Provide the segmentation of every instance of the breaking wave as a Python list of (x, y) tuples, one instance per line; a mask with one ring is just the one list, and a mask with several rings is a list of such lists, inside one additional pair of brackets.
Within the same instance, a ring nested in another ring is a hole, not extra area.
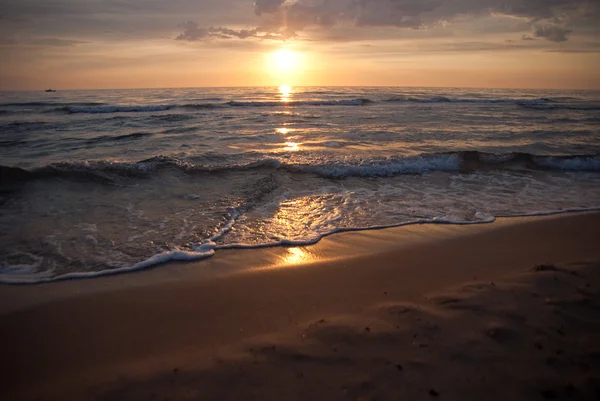
[[(367, 98), (335, 99), (300, 100), (281, 101), (277, 100), (268, 101), (256, 100), (232, 100), (223, 102), (209, 102), (212, 100), (222, 100), (218, 98), (212, 99), (201, 99), (209, 103), (172, 104), (126, 105), (113, 105), (100, 102), (86, 102), (74, 103), (46, 102), (1, 103), (0, 107), (9, 107), (42, 108), (42, 112), (59, 112), (73, 114), (139, 113), (164, 111), (173, 109), (194, 110), (208, 110), (212, 109), (253, 107), (258, 108), (282, 108), (308, 106), (320, 107), (343, 106), (363, 106), (376, 103), (394, 103), (441, 104), (445, 103), (468, 104), (504, 104), (531, 109), (544, 110), (553, 110), (557, 109), (589, 111), (587, 110), (600, 110), (600, 106), (597, 101), (584, 102), (568, 97), (544, 97), (528, 99), (520, 98), (491, 98), (469, 97), (427, 96), (410, 96), (398, 95), (389, 98), (376, 100)], [(324, 92), (306, 92), (317, 94), (327, 94)]]
[(62, 111), (74, 114), (80, 113), (93, 114), (120, 113), (119, 112), (125, 113), (142, 112), (155, 112), (168, 110), (176, 106), (170, 105), (157, 105), (135, 106), (127, 106), (105, 105), (103, 106), (66, 106), (55, 110), (58, 111)]
[[(470, 173), (474, 171), (511, 168), (526, 169), (600, 172), (600, 155), (553, 156), (535, 155), (527, 153), (509, 153), (499, 154), (474, 151), (462, 151), (380, 159), (338, 162), (334, 160), (317, 163), (296, 163), (273, 158), (263, 158), (247, 164), (232, 164), (212, 166), (197, 164), (167, 156), (159, 156), (137, 162), (97, 161), (61, 162), (30, 170), (14, 167), (0, 166), (0, 175), (4, 184), (55, 177), (91, 180), (104, 183), (112, 183), (111, 176), (120, 177), (146, 176), (168, 169), (175, 169), (189, 174), (200, 173), (220, 173), (255, 169), (284, 170), (292, 173), (315, 174), (324, 177), (340, 179), (348, 177), (387, 177), (405, 174), (423, 174), (436, 171), (445, 172)], [(112, 138), (112, 140), (132, 139), (145, 134), (141, 133)]]

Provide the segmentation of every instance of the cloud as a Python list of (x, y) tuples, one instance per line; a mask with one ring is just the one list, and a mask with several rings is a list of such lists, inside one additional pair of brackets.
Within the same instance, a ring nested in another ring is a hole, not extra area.
[(58, 38), (34, 38), (26, 36), (24, 37), (20, 36), (13, 37), (9, 36), (0, 38), (0, 45), (7, 45), (11, 46), (22, 45), (32, 46), (51, 47), (68, 47), (83, 44), (90, 43), (85, 41), (64, 39)]
[(122, 42), (132, 40), (143, 40), (177, 36), (183, 29), (174, 35), (174, 31), (181, 28), (180, 23), (189, 20), (196, 22), (200, 28), (215, 25), (228, 27), (237, 25), (250, 26), (256, 23), (257, 18), (252, 12), (252, 0), (5, 0), (0, 2), (0, 32), (11, 35), (38, 37), (52, 37), (99, 42)]
[(414, 0), (399, 0), (393, 1), (371, 0), (358, 0), (354, 18), (357, 26), (389, 26), (401, 28), (410, 28), (417, 29), (424, 26), (423, 18), (428, 13), (436, 9), (438, 5), (436, 2), (429, 0), (418, 1)]
[(280, 8), (286, 1), (284, 0), (256, 0), (254, 4), (255, 8), (255, 14), (259, 16), (265, 13), (273, 13), (277, 12)]
[(200, 28), (197, 23), (190, 21), (181, 24), (184, 28), (184, 32), (178, 35), (175, 39), (177, 40), (194, 42), (210, 38), (225, 39), (237, 38), (242, 39), (253, 38), (277, 40), (282, 40), (282, 35), (277, 33), (266, 31), (261, 28), (234, 30), (229, 28), (219, 27)]
[(181, 34), (176, 37), (176, 40), (189, 41), (197, 41), (209, 37), (209, 33), (207, 29), (199, 28), (198, 24), (192, 21), (188, 21), (182, 24), (185, 30)]
[(18, 41), (12, 37), (8, 37), (0, 36), (0, 46), (11, 45), (19, 44), (18, 43)]
[(245, 39), (251, 37), (258, 37), (259, 30), (257, 29), (246, 30), (246, 29), (239, 30), (235, 30), (226, 28), (220, 28), (222, 27), (215, 28), (211, 27), (208, 31), (212, 34), (219, 34), (227, 38), (236, 37), (240, 39)]
[(209, 36), (227, 38), (236, 37), (241, 39), (262, 37), (257, 32), (262, 32), (266, 38), (284, 40), (296, 38), (309, 31), (312, 35), (316, 31), (326, 31), (337, 26), (349, 26), (356, 29), (378, 27), (424, 30), (440, 25), (486, 16), (500, 16), (516, 18), (535, 26), (531, 38), (536, 37), (555, 42), (566, 41), (571, 30), (570, 25), (577, 25), (577, 21), (586, 19), (592, 24), (595, 16), (600, 18), (600, 3), (596, 0), (256, 0), (253, 7), (254, 16), (258, 18), (257, 28), (242, 30), (238, 30), (227, 27), (208, 30)]
[(556, 25), (539, 25), (534, 27), (533, 36), (540, 38), (544, 38), (550, 41), (555, 42), (563, 42), (568, 40), (568, 36), (571, 32), (571, 30), (567, 30), (560, 27)]
[(596, 53), (600, 53), (600, 49), (596, 50), (590, 49), (555, 49), (553, 50), (546, 50), (547, 53), (556, 53), (575, 54), (579, 54)]
[(525, 41), (534, 41), (535, 39), (530, 36), (526, 34), (524, 34), (521, 39)]
[(52, 47), (66, 47), (73, 46), (81, 44), (89, 43), (90, 42), (75, 40), (71, 40), (55, 38), (42, 38), (34, 40), (27, 42), (29, 43), (37, 45)]
[[(494, 19), (500, 22), (494, 33), (514, 33), (512, 25), (527, 25), (517, 33), (552, 41), (562, 37), (556, 31), (552, 36), (542, 30), (539, 37), (530, 32), (533, 26), (556, 26), (564, 31), (564, 39), (570, 39), (569, 30), (584, 36), (586, 32), (599, 36), (600, 32), (597, 22), (600, 18), (600, 0), (201, 0), (8, 0), (0, 3), (0, 18), (5, 36), (18, 35), (37, 37), (49, 37), (97, 42), (132, 40), (169, 37), (182, 41), (241, 39), (250, 40), (287, 40), (294, 39), (327, 41), (327, 38), (345, 38), (348, 42), (367, 37), (379, 37), (387, 35), (387, 39), (420, 35), (426, 36), (428, 31), (472, 21), (472, 26), (486, 19)], [(493, 27), (478, 24), (476, 33), (490, 33)], [(447, 36), (465, 34), (465, 30), (458, 32), (447, 28)]]
[(584, 49), (555, 49), (551, 50), (547, 50), (546, 52), (551, 53), (556, 53), (575, 54), (579, 54), (596, 53), (600, 53), (600, 49), (596, 50)]

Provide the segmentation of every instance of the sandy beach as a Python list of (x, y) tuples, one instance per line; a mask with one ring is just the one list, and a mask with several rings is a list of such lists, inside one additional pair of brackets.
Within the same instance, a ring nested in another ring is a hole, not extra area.
[(221, 251), (211, 259), (193, 263), (167, 265), (143, 272), (95, 279), (36, 285), (0, 287), (1, 388), (4, 400), (428, 400), (526, 400), (561, 399), (592, 400), (600, 398), (600, 212), (541, 217), (501, 219), (489, 225), (423, 225), (331, 235), (312, 247)]

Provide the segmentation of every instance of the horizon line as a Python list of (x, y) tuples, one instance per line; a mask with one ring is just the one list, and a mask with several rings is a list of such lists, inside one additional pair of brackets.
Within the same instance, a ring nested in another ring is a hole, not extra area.
[(288, 86), (292, 88), (387, 88), (417, 88), (440, 89), (491, 89), (514, 90), (546, 90), (569, 91), (577, 90), (588, 91), (600, 91), (600, 87), (596, 88), (585, 88), (577, 87), (567, 88), (545, 87), (511, 87), (489, 86), (437, 86), (415, 85), (238, 85), (220, 86), (193, 86), (171, 87), (129, 87), (97, 88), (75, 88), (65, 89), (51, 88), (29, 89), (0, 89), (0, 92), (43, 92), (49, 89), (56, 91), (51, 93), (71, 91), (100, 91), (123, 90), (163, 90), (186, 89), (220, 89), (243, 88), (278, 88), (282, 86)]

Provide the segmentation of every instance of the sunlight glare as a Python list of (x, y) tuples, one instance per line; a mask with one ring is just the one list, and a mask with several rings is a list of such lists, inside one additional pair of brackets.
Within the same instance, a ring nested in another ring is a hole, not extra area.
[(301, 144), (302, 143), (290, 142), (285, 142), (286, 147), (283, 149), (286, 151), (298, 151)]
[(300, 264), (309, 262), (313, 259), (311, 255), (302, 248), (298, 247), (291, 247), (287, 249), (287, 253), (282, 259), (283, 264), (290, 265)]
[(285, 102), (288, 97), (294, 92), (292, 85), (298, 85), (305, 73), (304, 69), (306, 65), (306, 55), (298, 51), (283, 47), (264, 54), (264, 73), (269, 76), (269, 80), (272, 85), (279, 87), (281, 99)]
[(288, 102), (290, 101), (291, 87), (288, 85), (283, 85), (279, 87), (279, 90), (282, 103), (283, 102)]
[(298, 57), (296, 53), (290, 50), (286, 49), (282, 49), (272, 54), (274, 64), (277, 70), (281, 72), (295, 70), (297, 66)]

